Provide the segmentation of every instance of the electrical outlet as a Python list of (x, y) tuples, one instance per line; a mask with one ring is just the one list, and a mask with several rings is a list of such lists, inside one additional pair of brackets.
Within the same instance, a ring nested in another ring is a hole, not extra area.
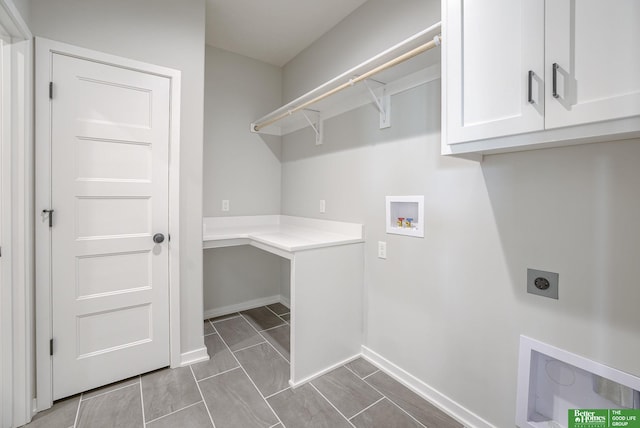
[(534, 294), (555, 299), (559, 299), (559, 274), (555, 273), (532, 269), (527, 269), (527, 293)]
[(326, 211), (326, 201), (324, 200), (320, 200), (319, 203), (319, 209), (320, 213), (325, 213)]
[(223, 212), (227, 212), (230, 211), (230, 205), (229, 200), (222, 200), (222, 210)]
[(378, 258), (385, 259), (387, 258), (387, 246), (386, 242), (382, 241), (378, 241)]

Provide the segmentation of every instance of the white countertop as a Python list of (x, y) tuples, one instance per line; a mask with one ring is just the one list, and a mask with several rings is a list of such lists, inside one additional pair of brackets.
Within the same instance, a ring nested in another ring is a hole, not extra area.
[(244, 245), (256, 243), (275, 248), (289, 253), (318, 248), (364, 242), (363, 231), (363, 225), (358, 224), (279, 215), (269, 215), (267, 216), (216, 217), (204, 217), (203, 222), (203, 248), (215, 248), (233, 245)]

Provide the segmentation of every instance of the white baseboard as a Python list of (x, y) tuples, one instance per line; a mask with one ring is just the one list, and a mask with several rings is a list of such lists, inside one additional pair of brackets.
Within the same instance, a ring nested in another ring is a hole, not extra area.
[(362, 346), (362, 357), (428, 401), (462, 423), (465, 427), (472, 428), (495, 428), (495, 426), (461, 405), (414, 376), (365, 346)]
[(204, 319), (212, 318), (236, 312), (252, 309), (258, 307), (276, 303), (278, 303), (284, 300), (280, 295), (276, 295), (267, 297), (251, 300), (236, 304), (213, 309), (204, 310)]
[(355, 355), (335, 364), (312, 375), (307, 377), (300, 381), (295, 383), (289, 380), (289, 385), (294, 389), (307, 383), (335, 369), (351, 362), (355, 360), (361, 356), (359, 353)]
[(198, 349), (181, 354), (181, 358), (180, 367), (188, 366), (192, 364), (209, 360), (209, 357), (206, 346), (202, 348)]

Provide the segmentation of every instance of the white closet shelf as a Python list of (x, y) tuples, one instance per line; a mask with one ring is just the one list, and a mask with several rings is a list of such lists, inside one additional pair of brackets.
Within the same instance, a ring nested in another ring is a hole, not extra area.
[[(330, 80), (296, 99), (251, 123), (251, 132), (282, 136), (306, 127), (311, 126), (316, 134), (316, 144), (322, 144), (322, 121), (364, 105), (372, 103), (380, 113), (380, 128), (390, 127), (390, 96), (440, 77), (440, 53), (438, 49), (431, 49), (439, 45), (440, 21)], [(370, 76), (364, 80), (362, 76)]]

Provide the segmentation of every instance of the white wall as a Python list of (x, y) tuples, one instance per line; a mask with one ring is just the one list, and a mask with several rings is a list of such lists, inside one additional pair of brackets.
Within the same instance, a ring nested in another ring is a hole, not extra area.
[(283, 101), (288, 102), (362, 62), (381, 51), (394, 45), (440, 20), (440, 0), (368, 0), (363, 5), (290, 61), (283, 69)]
[(181, 130), (180, 223), (181, 243), (181, 343), (182, 353), (203, 348), (202, 327), (202, 168), (205, 10), (204, 0), (185, 0), (178, 2), (171, 0), (82, 0), (31, 0), (31, 30), (35, 35), (133, 59), (181, 70), (182, 74)]
[(16, 7), (22, 18), (30, 29), (31, 26), (31, 21), (30, 0), (11, 0)]
[[(250, 133), (250, 123), (281, 104), (282, 72), (280, 68), (217, 48), (206, 46), (205, 87), (204, 178), (204, 216), (234, 216), (280, 214), (281, 192), (281, 138)], [(204, 311), (208, 312), (235, 305), (251, 300), (280, 295), (281, 276), (280, 271), (280, 258), (251, 247), (204, 251)], [(230, 201), (230, 212), (221, 212), (221, 202), (224, 198)]]
[[(217, 48), (206, 46), (204, 154), (204, 216), (232, 216), (280, 214), (280, 191), (281, 171), (280, 167), (281, 137), (250, 133), (250, 123), (281, 105), (282, 81), (281, 68)], [(230, 200), (230, 212), (221, 212), (221, 199)]]
[(236, 305), (244, 305), (248, 302), (272, 298), (279, 301), (281, 281), (280, 265), (281, 259), (280, 257), (249, 246), (206, 249), (205, 251), (204, 274), (205, 281), (204, 298), (205, 314), (222, 315), (221, 310), (226, 309), (225, 313), (232, 312), (238, 309), (228, 310)]
[[(365, 223), (366, 343), (368, 347), (499, 428), (514, 426), (518, 341), (521, 333), (627, 372), (640, 376), (638, 329), (640, 314), (636, 307), (640, 297), (638, 255), (640, 251), (640, 201), (637, 191), (640, 180), (640, 140), (634, 140), (489, 156), (481, 163), (440, 156), (440, 81), (436, 81), (392, 97), (392, 129), (378, 130), (378, 116), (372, 107), (364, 107), (325, 122), (325, 145), (316, 148), (308, 129), (283, 137), (283, 214)], [(346, 43), (351, 52), (359, 52), (358, 42), (368, 51), (376, 32), (387, 23), (412, 22), (411, 16), (421, 17), (424, 27), (431, 24), (418, 2), (395, 2), (398, 8), (389, 12), (385, 1), (370, 0), (347, 21), (358, 21), (358, 14), (378, 16), (367, 8), (380, 8), (386, 19), (353, 26), (340, 25), (285, 67), (284, 87), (296, 93), (316, 85), (315, 77), (352, 66), (351, 61), (327, 56), (325, 43), (341, 50)], [(425, 239), (385, 234), (384, 196), (425, 194)], [(560, 299), (556, 301), (526, 294), (526, 267), (560, 272)], [(377, 241), (387, 241), (388, 259), (376, 258)], [(318, 215), (318, 199), (327, 200), (327, 215)], [(379, 51), (394, 42), (378, 43)], [(429, 5), (438, 10), (439, 1)], [(397, 24), (398, 35), (405, 26)]]

